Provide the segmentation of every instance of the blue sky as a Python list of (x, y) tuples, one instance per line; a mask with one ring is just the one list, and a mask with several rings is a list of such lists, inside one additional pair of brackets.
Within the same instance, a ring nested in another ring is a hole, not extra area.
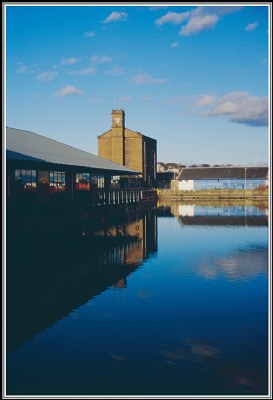
[(6, 122), (7, 126), (31, 131), (97, 154), (97, 136), (111, 128), (111, 112), (113, 108), (124, 108), (126, 115), (126, 127), (152, 137), (158, 141), (158, 161), (190, 164), (195, 163), (253, 165), (265, 165), (268, 161), (268, 51), (268, 7), (264, 5), (237, 6), (227, 3), (223, 6), (159, 6), (105, 5), (32, 6), (22, 5), (6, 5)]

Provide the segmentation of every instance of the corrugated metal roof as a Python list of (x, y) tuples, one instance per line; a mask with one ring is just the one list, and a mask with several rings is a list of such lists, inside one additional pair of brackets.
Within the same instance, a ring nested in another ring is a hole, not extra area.
[(203, 167), (201, 168), (195, 167), (193, 168), (183, 168), (179, 175), (179, 180), (191, 180), (214, 179), (246, 179), (261, 179), (266, 178), (268, 171), (268, 167), (245, 167), (227, 167)]
[(110, 161), (87, 152), (62, 143), (35, 133), (18, 129), (6, 127), (6, 139), (7, 159), (15, 159), (31, 161), (36, 161), (74, 166), (78, 166), (103, 170), (111, 170), (117, 172), (121, 172), (125, 174), (137, 174), (138, 172), (117, 163)]

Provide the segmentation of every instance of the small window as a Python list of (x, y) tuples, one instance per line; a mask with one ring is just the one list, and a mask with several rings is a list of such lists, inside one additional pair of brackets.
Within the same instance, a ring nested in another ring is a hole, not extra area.
[(49, 185), (49, 172), (47, 171), (38, 171), (38, 183), (44, 185)]
[(50, 191), (51, 193), (60, 192), (65, 192), (66, 188), (65, 183), (65, 172), (54, 171), (50, 171), (49, 175), (50, 187)]
[(111, 189), (114, 190), (118, 190), (120, 187), (120, 176), (111, 176)]
[(76, 173), (76, 190), (79, 191), (90, 191), (90, 173)]
[(98, 188), (104, 188), (105, 184), (104, 175), (98, 175)]
[(31, 192), (35, 193), (36, 191), (36, 170), (15, 170), (15, 191), (18, 192)]
[(91, 185), (92, 189), (98, 188), (98, 176), (96, 175), (91, 175)]

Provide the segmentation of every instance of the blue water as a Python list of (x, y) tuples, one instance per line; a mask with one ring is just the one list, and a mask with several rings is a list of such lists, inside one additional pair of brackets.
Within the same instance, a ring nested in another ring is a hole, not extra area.
[[(62, 395), (249, 395), (267, 394), (268, 330), (268, 228), (264, 218), (260, 224), (246, 225), (230, 222), (226, 225), (208, 221), (194, 222), (177, 215), (157, 216), (156, 212), (147, 218), (145, 213), (136, 219), (139, 226), (137, 242), (125, 246), (118, 244), (111, 251), (111, 263), (106, 261), (105, 254), (83, 259), (77, 256), (79, 249), (76, 245), (68, 250), (75, 255), (72, 264), (62, 265), (61, 258), (47, 270), (42, 261), (31, 268), (27, 262), (29, 255), (20, 260), (7, 262), (7, 268), (20, 269), (19, 278), (14, 272), (7, 282), (8, 301), (13, 305), (6, 315), (13, 322), (7, 334), (14, 337), (6, 355), (7, 394)], [(131, 237), (135, 223), (132, 219), (129, 231)], [(264, 214), (257, 209), (257, 218), (263, 218)], [(89, 242), (88, 254), (93, 253)]]

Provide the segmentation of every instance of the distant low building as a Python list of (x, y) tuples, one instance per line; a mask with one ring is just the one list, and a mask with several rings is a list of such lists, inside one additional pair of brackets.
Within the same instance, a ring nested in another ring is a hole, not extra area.
[(164, 163), (161, 162), (157, 163), (157, 172), (159, 173), (164, 172), (168, 172), (179, 173), (180, 170), (182, 166), (180, 164), (174, 163)]
[(243, 189), (256, 189), (262, 187), (268, 187), (268, 167), (203, 167), (201, 168), (195, 167), (193, 168), (182, 168), (176, 179), (172, 181), (172, 188), (178, 190), (183, 190), (187, 191), (194, 190), (199, 190), (226, 189), (230, 190)]
[(170, 189), (171, 187), (171, 181), (175, 179), (175, 173), (173, 172), (157, 172), (157, 188), (160, 189)]

